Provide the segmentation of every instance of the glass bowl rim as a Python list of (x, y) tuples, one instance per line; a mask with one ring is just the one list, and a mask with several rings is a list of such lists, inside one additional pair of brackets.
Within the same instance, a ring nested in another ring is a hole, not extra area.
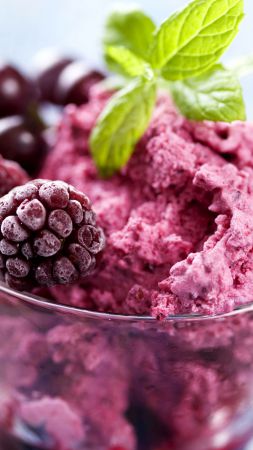
[[(59, 312), (73, 314), (89, 318), (101, 319), (106, 320), (134, 321), (139, 322), (139, 321), (158, 322), (155, 317), (144, 315), (129, 315), (110, 313), (93, 311), (82, 308), (60, 304), (50, 302), (50, 301), (42, 297), (26, 292), (20, 292), (8, 287), (4, 283), (0, 282), (0, 292), (4, 293), (26, 303), (32, 304), (32, 305)], [(196, 314), (169, 315), (163, 319), (163, 322), (179, 321), (207, 321), (224, 319), (244, 313), (253, 312), (253, 302), (243, 305), (241, 305), (229, 312), (214, 315)]]

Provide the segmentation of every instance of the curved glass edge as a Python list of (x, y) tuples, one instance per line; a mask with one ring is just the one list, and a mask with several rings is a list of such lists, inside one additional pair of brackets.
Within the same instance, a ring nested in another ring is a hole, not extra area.
[[(2, 292), (17, 299), (33, 305), (42, 307), (43, 308), (59, 312), (73, 314), (89, 318), (111, 321), (114, 320), (137, 322), (142, 321), (157, 322), (157, 318), (150, 316), (124, 315), (122, 314), (106, 313), (93, 311), (76, 307), (53, 303), (46, 299), (30, 293), (17, 291), (6, 286), (4, 283), (0, 282), (0, 293)], [(214, 315), (187, 314), (183, 315), (170, 315), (163, 319), (163, 322), (176, 321), (210, 321), (223, 319), (247, 312), (253, 312), (253, 301), (251, 303), (237, 307), (233, 311), (226, 313)]]

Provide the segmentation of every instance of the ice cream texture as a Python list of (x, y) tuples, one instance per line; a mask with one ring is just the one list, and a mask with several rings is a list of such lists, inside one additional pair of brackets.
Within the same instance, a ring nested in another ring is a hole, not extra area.
[(193, 313), (212, 314), (227, 312), (242, 304), (252, 301), (253, 275), (253, 205), (252, 201), (253, 187), (253, 125), (249, 123), (235, 122), (231, 124), (208, 122), (191, 122), (181, 116), (166, 93), (160, 93), (152, 119), (148, 129), (138, 144), (129, 163), (121, 172), (106, 180), (99, 177), (89, 151), (89, 137), (98, 116), (109, 98), (109, 94), (94, 87), (89, 104), (79, 107), (69, 105), (59, 126), (55, 146), (42, 169), (41, 178), (59, 179), (72, 184), (90, 197), (97, 215), (99, 225), (104, 229), (107, 240), (107, 247), (97, 273), (84, 284), (77, 284), (68, 288), (54, 287), (47, 293), (54, 301), (99, 311), (128, 314), (151, 315), (162, 318), (168, 315)]

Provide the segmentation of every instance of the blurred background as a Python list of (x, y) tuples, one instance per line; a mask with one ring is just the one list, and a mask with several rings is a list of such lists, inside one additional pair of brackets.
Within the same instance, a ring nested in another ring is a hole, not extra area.
[[(32, 66), (32, 60), (37, 51), (44, 47), (57, 47), (65, 53), (83, 56), (97, 64), (101, 63), (100, 42), (103, 22), (107, 12), (115, 1), (111, 0), (0, 0), (0, 59), (7, 59), (18, 63), (28, 71)], [(253, 0), (245, 0), (246, 17), (242, 23), (240, 33), (225, 56), (224, 60), (236, 57), (253, 52), (253, 31), (252, 27), (253, 17)], [(170, 12), (183, 6), (188, 1), (178, 0), (139, 0), (138, 3), (158, 22), (167, 17)], [(249, 118), (253, 120), (253, 76), (245, 78), (243, 82)], [(123, 3), (133, 3), (127, 0), (123, 0)]]

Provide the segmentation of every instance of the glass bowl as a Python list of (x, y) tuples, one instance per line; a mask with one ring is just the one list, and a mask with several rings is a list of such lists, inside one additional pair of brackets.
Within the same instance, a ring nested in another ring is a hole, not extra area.
[(244, 307), (231, 313), (213, 317), (199, 316), (174, 316), (160, 322), (150, 317), (138, 317), (103, 314), (49, 303), (45, 300), (28, 294), (15, 292), (1, 284), (0, 289), (0, 450), (215, 450), (242, 450), (250, 441), (253, 434), (253, 306)]

